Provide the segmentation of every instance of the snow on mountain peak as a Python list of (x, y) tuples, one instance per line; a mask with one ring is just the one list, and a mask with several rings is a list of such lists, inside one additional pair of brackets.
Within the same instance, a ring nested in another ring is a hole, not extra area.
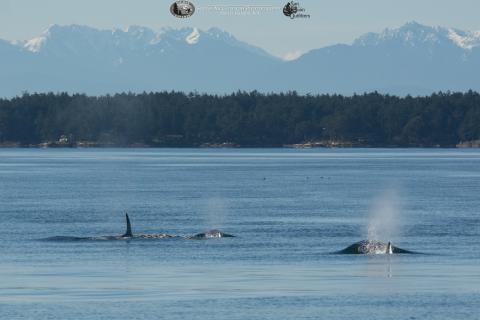
[(190, 45), (194, 45), (199, 43), (201, 39), (207, 46), (220, 43), (233, 47), (241, 48), (250, 52), (270, 57), (272, 57), (262, 49), (250, 45), (238, 40), (232, 34), (217, 28), (211, 28), (206, 31), (203, 31), (197, 28), (183, 28), (179, 29), (165, 28), (158, 33), (146, 27), (136, 26), (131, 26), (125, 29), (100, 30), (85, 26), (73, 25), (64, 26), (56, 25), (52, 25), (38, 37), (32, 39), (22, 43), (24, 49), (34, 53), (46, 53), (53, 54), (60, 53), (64, 55), (100, 54), (102, 52), (120, 50), (123, 52), (126, 50), (139, 52), (142, 50), (159, 50), (166, 49), (181, 43)]
[(387, 28), (382, 33), (368, 33), (360, 37), (354, 41), (354, 46), (376, 46), (388, 43), (395, 43), (413, 47), (420, 45), (433, 45), (452, 44), (463, 49), (471, 49), (480, 45), (480, 32), (469, 32), (453, 29), (448, 29), (440, 27), (432, 27), (420, 24), (416, 22), (410, 22), (400, 27), (392, 29)]
[(44, 30), (40, 36), (36, 37), (26, 41), (23, 46), (26, 50), (35, 53), (39, 53), (44, 46), (47, 40), (51, 33), (51, 29), (59, 27), (58, 25), (51, 25), (45, 30)]
[(421, 43), (428, 43), (433, 44), (438, 43), (441, 37), (438, 29), (422, 25), (416, 22), (410, 22), (398, 28), (392, 29), (388, 28), (380, 33), (368, 33), (355, 40), (354, 44), (361, 46), (376, 46), (383, 43), (390, 42), (396, 42), (411, 46)]
[(467, 32), (459, 30), (453, 29), (448, 29), (448, 35), (449, 39), (453, 41), (456, 45), (464, 49), (469, 50), (470, 50), (476, 47), (480, 46), (480, 31), (474, 32)]
[(34, 53), (38, 53), (42, 48), (46, 41), (46, 37), (41, 36), (41, 37), (34, 38), (30, 40), (29, 40), (24, 44), (24, 48), (29, 51)]
[(193, 28), (193, 30), (185, 39), (185, 40), (187, 43), (192, 45), (198, 43), (198, 42), (200, 38), (200, 33), (198, 29), (197, 28)]

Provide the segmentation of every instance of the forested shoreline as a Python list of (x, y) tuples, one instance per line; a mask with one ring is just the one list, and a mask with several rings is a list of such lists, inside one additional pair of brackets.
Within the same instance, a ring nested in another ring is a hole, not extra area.
[(0, 99), (0, 145), (17, 147), (42, 146), (52, 147), (99, 146), (127, 147), (132, 146), (167, 147), (234, 146), (245, 147), (322, 146), (385, 147), (454, 147), (462, 143), (466, 146), (476, 145), (470, 141), (480, 140), (480, 93), (470, 91), (465, 93), (437, 93), (427, 97), (401, 97), (372, 93), (351, 96), (331, 95), (299, 95), (294, 92), (279, 94), (263, 94), (256, 92), (239, 92), (222, 96), (205, 94), (173, 92), (144, 93), (140, 94), (127, 93), (95, 97), (68, 93), (26, 94), (10, 99)]

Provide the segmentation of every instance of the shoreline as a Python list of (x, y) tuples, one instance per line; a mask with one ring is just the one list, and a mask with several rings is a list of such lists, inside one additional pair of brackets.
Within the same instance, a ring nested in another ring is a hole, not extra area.
[(433, 145), (395, 144), (370, 144), (365, 141), (320, 140), (289, 144), (267, 145), (269, 144), (259, 145), (243, 145), (232, 142), (215, 142), (168, 144), (155, 143), (151, 144), (145, 143), (131, 143), (129, 144), (108, 142), (104, 143), (88, 141), (70, 141), (66, 138), (62, 138), (57, 141), (49, 141), (36, 144), (23, 144), (11, 142), (0, 143), (0, 149), (5, 148), (26, 148), (49, 149), (59, 149), (96, 148), (100, 149), (117, 148), (133, 149), (134, 148), (187, 148), (210, 149), (226, 149), (265, 148), (288, 149), (342, 149), (351, 148), (356, 149), (360, 148), (373, 149), (377, 148), (392, 149), (416, 149), (420, 148), (431, 149), (473, 149), (480, 148), (480, 140), (464, 141), (454, 144), (447, 144), (443, 145), (437, 144)]
[(424, 149), (479, 149), (480, 147), (476, 146), (467, 147), (455, 145), (447, 146), (392, 146), (380, 145), (376, 146), (368, 145), (342, 146), (329, 147), (327, 146), (305, 147), (294, 147), (286, 145), (280, 146), (264, 145), (266, 146), (225, 146), (221, 147), (213, 146), (185, 145), (160, 146), (158, 145), (106, 145), (84, 146), (62, 146), (48, 147), (36, 145), (0, 145), (0, 150), (3, 149), (166, 149), (170, 148), (183, 149), (263, 149), (261, 148), (270, 149), (349, 149)]

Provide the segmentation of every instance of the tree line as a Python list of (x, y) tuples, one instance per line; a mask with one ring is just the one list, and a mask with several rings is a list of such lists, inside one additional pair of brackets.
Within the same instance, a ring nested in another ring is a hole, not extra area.
[(81, 94), (58, 93), (28, 94), (9, 99), (0, 99), (0, 144), (5, 145), (11, 144), (26, 146), (55, 141), (64, 135), (77, 142), (85, 141), (97, 145), (197, 146), (227, 142), (239, 146), (272, 147), (316, 141), (334, 141), (361, 146), (417, 147), (422, 146), (454, 146), (460, 142), (480, 139), (480, 96), (478, 92), (454, 93), (436, 93), (426, 97), (400, 97), (381, 94), (376, 92), (350, 96), (334, 95), (299, 95), (295, 92), (264, 94), (255, 91), (219, 95), (173, 92), (141, 93), (126, 93), (94, 97)]

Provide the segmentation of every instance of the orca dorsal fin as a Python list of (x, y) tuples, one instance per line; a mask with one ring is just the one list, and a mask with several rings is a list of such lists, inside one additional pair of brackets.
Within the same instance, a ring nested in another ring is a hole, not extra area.
[(124, 235), (121, 236), (123, 237), (133, 237), (131, 226), (130, 220), (127, 212), (126, 214), (126, 224), (127, 226), (126, 231)]
[(386, 254), (393, 254), (393, 249), (391, 243), (392, 242), (388, 242), (386, 250)]

